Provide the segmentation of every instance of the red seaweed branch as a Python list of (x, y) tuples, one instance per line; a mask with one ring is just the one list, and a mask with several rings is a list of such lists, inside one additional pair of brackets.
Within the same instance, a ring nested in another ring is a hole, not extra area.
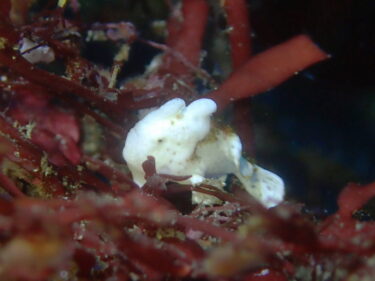
[(249, 17), (247, 4), (245, 0), (228, 0), (224, 2), (224, 7), (226, 12), (229, 29), (229, 37), (231, 49), (232, 65), (233, 69), (236, 70), (246, 62), (250, 58), (251, 52), (251, 36), (250, 21)]
[[(197, 68), (200, 63), (200, 54), (202, 47), (201, 47), (208, 15), (208, 5), (205, 0), (184, 0), (182, 4), (182, 14), (179, 14), (176, 10), (176, 15), (172, 15), (168, 24), (168, 31), (171, 36), (168, 36), (167, 45), (179, 56)], [(177, 75), (185, 75), (191, 72), (181, 60), (173, 55), (167, 54), (164, 58), (165, 67), (163, 66), (167, 73), (171, 73)]]
[(271, 89), (275, 87), (305, 68), (320, 61), (327, 59), (328, 55), (321, 50), (305, 35), (299, 35), (289, 40), (252, 57), (249, 61), (233, 74), (218, 89), (207, 96), (213, 99), (223, 108), (230, 103), (234, 101), (261, 93)]
[[(229, 38), (231, 50), (232, 67), (234, 71), (238, 70), (244, 63), (249, 60), (252, 52), (251, 45), (251, 33), (250, 22), (247, 4), (245, 0), (231, 0), (229, 1), (225, 1), (224, 6), (226, 12), (228, 25), (229, 25)], [(239, 101), (234, 102), (234, 125), (242, 141), (244, 153), (250, 156), (254, 156), (254, 145), (252, 125), (252, 119), (250, 105), (250, 99), (247, 99), (247, 102)]]

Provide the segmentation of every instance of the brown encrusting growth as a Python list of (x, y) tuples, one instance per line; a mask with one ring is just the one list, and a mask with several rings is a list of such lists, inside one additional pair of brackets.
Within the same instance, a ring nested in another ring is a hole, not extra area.
[[(0, 78), (1, 103), (0, 126), (0, 280), (17, 281), (78, 280), (244, 280), (248, 281), (295, 280), (364, 280), (374, 274), (373, 258), (375, 254), (375, 228), (372, 221), (360, 222), (352, 216), (375, 194), (375, 183), (363, 187), (352, 184), (347, 186), (339, 196), (339, 211), (319, 223), (302, 213), (300, 205), (286, 202), (268, 211), (235, 183), (231, 185), (232, 193), (225, 193), (208, 184), (195, 187), (176, 183), (187, 178), (157, 173), (152, 156), (143, 165), (147, 181), (142, 189), (137, 187), (119, 155), (127, 130), (134, 125), (136, 110), (160, 105), (175, 96), (190, 101), (201, 98), (203, 94), (197, 90), (196, 81), (200, 79), (209, 93), (204, 96), (213, 99), (221, 109), (241, 99), (248, 98), (273, 88), (305, 68), (329, 57), (305, 35), (301, 34), (262, 53), (252, 55), (248, 9), (244, 0), (225, 0), (221, 8), (226, 17), (230, 32), (228, 38), (234, 72), (216, 89), (212, 89), (215, 82), (209, 73), (200, 67), (202, 44), (210, 11), (210, 2), (203, 0), (184, 0), (176, 7), (169, 1), (170, 14), (167, 26), (168, 35), (164, 45), (139, 37), (132, 22), (83, 24), (78, 20), (79, 6), (77, 1), (60, 1), (55, 9), (46, 9), (31, 17), (29, 10), (33, 1), (1, 0), (0, 5)], [(162, 50), (162, 57), (154, 61), (153, 69), (116, 87), (117, 72), (127, 59), (127, 54), (136, 40)], [(100, 33), (101, 39), (121, 47), (111, 71), (81, 56), (88, 34)], [(222, 203), (212, 206), (193, 206), (189, 200), (193, 190), (217, 197)], [(61, 69), (53, 72), (40, 64), (44, 52), (52, 56)], [(240, 126), (240, 133), (250, 144), (252, 135), (250, 126)], [(74, 12), (69, 18), (64, 15), (69, 4)], [(243, 107), (240, 116), (249, 116), (249, 108)], [(22, 44), (30, 46), (26, 51), (20, 51)]]

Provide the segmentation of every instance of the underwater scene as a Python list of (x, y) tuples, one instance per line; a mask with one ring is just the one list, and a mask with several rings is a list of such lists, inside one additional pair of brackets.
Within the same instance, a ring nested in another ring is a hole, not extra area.
[(375, 273), (375, 79), (375, 2), (368, 0), (107, 0), (0, 0), (0, 281), (145, 281), (182, 280), (211, 281), (343, 281), (372, 280)]

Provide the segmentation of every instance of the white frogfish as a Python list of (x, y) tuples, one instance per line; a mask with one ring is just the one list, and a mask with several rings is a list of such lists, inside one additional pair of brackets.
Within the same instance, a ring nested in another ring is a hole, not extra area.
[[(242, 155), (242, 146), (239, 136), (231, 130), (220, 128), (212, 124), (211, 117), (217, 108), (216, 103), (210, 99), (199, 99), (186, 106), (184, 100), (176, 98), (167, 102), (160, 107), (148, 113), (140, 120), (135, 125), (128, 133), (123, 151), (123, 156), (132, 174), (134, 182), (141, 187), (146, 182), (142, 164), (150, 155), (155, 158), (156, 169), (158, 173), (180, 176), (192, 176), (183, 182), (194, 185), (209, 183), (221, 188), (225, 185), (225, 179), (229, 174), (233, 174), (239, 179), (246, 190), (267, 208), (273, 207), (283, 200), (285, 191), (284, 184), (281, 178), (273, 173), (247, 161)], [(213, 197), (193, 191), (193, 203), (211, 204)]]

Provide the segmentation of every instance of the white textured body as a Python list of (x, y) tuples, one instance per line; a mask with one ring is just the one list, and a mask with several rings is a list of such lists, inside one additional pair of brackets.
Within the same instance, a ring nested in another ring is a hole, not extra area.
[[(235, 174), (243, 184), (247, 191), (267, 207), (274, 206), (284, 199), (284, 185), (282, 180), (276, 175), (248, 162), (241, 156), (242, 146), (239, 138), (233, 131), (216, 128), (211, 125), (211, 116), (216, 110), (216, 103), (209, 99), (199, 99), (186, 106), (184, 100), (176, 98), (169, 101), (159, 108), (152, 111), (145, 116), (130, 130), (126, 138), (123, 156), (127, 163), (132, 174), (134, 180), (140, 187), (145, 183), (144, 172), (141, 164), (150, 156), (155, 157), (156, 170), (160, 173), (182, 176), (192, 175), (187, 181), (192, 184), (198, 184), (207, 180), (218, 179), (229, 174)], [(193, 199), (196, 203), (209, 203), (210, 199), (195, 192)]]

